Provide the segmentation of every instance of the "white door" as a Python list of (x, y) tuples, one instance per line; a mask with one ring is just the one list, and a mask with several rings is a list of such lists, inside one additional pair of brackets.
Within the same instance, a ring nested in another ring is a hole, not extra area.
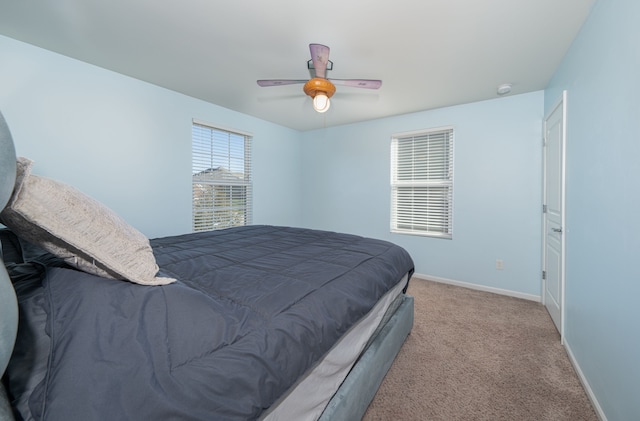
[(564, 205), (565, 199), (565, 154), (566, 132), (566, 90), (545, 120), (544, 125), (544, 189), (543, 222), (544, 231), (543, 242), (543, 302), (547, 309), (562, 338), (564, 317), (563, 312), (564, 295), (565, 223)]

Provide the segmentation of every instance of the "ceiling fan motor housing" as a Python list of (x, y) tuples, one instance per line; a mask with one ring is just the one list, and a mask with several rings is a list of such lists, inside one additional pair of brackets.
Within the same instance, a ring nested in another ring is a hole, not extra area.
[(329, 99), (335, 93), (336, 89), (333, 83), (326, 79), (322, 78), (313, 78), (306, 82), (303, 88), (305, 93), (313, 98), (318, 94), (316, 93), (323, 92)]

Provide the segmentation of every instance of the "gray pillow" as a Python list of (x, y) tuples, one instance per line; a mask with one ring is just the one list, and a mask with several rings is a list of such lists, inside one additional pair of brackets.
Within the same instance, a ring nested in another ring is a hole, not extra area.
[(104, 205), (66, 184), (43, 177), (30, 174), (33, 161), (20, 157), (17, 161), (17, 174), (15, 186), (11, 199), (0, 215), (2, 222), (19, 236), (64, 259), (66, 263), (83, 271), (104, 277), (126, 280), (143, 285), (164, 285), (176, 281), (170, 278), (156, 277), (159, 270), (148, 239), (141, 233)]

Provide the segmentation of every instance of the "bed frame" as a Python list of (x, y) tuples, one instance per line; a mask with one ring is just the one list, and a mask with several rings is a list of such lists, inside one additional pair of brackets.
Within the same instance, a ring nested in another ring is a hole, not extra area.
[[(321, 415), (320, 420), (354, 420), (361, 419), (388, 370), (413, 326), (414, 303), (413, 297), (404, 295), (400, 304), (356, 363)], [(0, 247), (0, 301), (0, 373), (4, 373), (10, 358), (16, 338), (18, 322), (18, 307), (15, 293), (3, 262)], [(0, 112), (0, 210), (5, 206), (11, 195), (16, 175), (16, 158), (15, 149), (9, 129)], [(7, 394), (2, 383), (0, 383), (0, 420), (13, 420), (13, 414)]]
[(414, 300), (412, 296), (405, 295), (400, 305), (396, 311), (362, 355), (351, 370), (349, 374), (327, 406), (319, 421), (340, 420), (348, 421), (361, 419), (375, 395), (383, 379), (412, 328), (414, 319)]

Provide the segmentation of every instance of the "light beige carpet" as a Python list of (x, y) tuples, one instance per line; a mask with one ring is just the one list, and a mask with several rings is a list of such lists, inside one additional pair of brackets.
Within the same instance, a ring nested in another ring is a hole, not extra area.
[(382, 420), (530, 420), (541, 421), (546, 420), (597, 421), (597, 417), (560, 342), (560, 338), (545, 308), (540, 303), (413, 278), (407, 292), (415, 297), (415, 319), (414, 326), (363, 419), (367, 421)]

